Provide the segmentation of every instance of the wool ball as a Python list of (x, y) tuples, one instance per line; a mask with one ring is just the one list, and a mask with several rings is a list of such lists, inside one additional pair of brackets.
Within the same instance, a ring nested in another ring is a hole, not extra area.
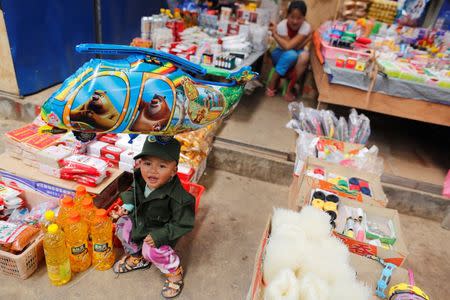
[(293, 271), (289, 269), (281, 269), (278, 273), (274, 278), (271, 283), (269, 283), (265, 291), (264, 300), (298, 300), (300, 295), (299, 283)]

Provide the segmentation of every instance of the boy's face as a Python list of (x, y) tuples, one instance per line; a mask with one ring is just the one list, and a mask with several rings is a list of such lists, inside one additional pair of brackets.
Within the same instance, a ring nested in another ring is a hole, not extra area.
[(176, 161), (168, 161), (152, 156), (147, 156), (140, 159), (139, 166), (143, 177), (148, 187), (155, 189), (160, 187), (168, 182), (172, 177), (176, 175), (177, 171), (177, 165)]
[(298, 9), (294, 9), (289, 15), (288, 13), (287, 22), (287, 23), (291, 30), (296, 31), (298, 31), (303, 23), (305, 19), (305, 17)]

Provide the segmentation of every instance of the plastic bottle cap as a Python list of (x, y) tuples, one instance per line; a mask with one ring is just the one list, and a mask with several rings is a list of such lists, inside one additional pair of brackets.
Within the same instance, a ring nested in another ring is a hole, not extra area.
[(86, 188), (83, 186), (77, 186), (76, 190), (76, 194), (78, 195), (82, 195), (86, 194)]
[(96, 212), (96, 216), (101, 217), (107, 217), (107, 211), (104, 209), (97, 209)]
[(72, 211), (69, 215), (69, 222), (74, 223), (76, 223), (80, 221), (81, 219), (80, 213), (77, 211)]
[(74, 204), (72, 197), (68, 196), (64, 196), (64, 199), (63, 197), (62, 202), (63, 206), (73, 206)]
[(57, 224), (53, 224), (49, 225), (47, 229), (49, 233), (53, 234), (57, 232), (59, 228)]
[(81, 204), (83, 208), (89, 208), (93, 207), (93, 203), (92, 198), (88, 197), (86, 197), (86, 198), (82, 200)]
[(44, 215), (44, 218), (49, 221), (53, 220), (55, 216), (55, 215), (54, 211), (50, 210), (47, 210)]

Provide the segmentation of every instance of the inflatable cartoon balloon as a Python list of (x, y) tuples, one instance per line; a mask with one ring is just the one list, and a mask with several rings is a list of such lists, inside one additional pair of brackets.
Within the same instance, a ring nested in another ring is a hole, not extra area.
[(206, 68), (170, 54), (156, 50), (117, 45), (95, 44), (81, 44), (76, 47), (77, 52), (114, 55), (130, 55), (125, 59), (115, 60), (93, 59), (85, 64), (63, 83), (61, 87), (43, 104), (41, 111), (42, 119), (51, 127), (48, 131), (56, 133), (72, 130), (78, 139), (86, 141), (94, 138), (96, 133), (120, 133), (162, 135), (170, 135), (198, 129), (229, 115), (237, 105), (244, 91), (244, 84), (253, 79), (257, 74), (251, 71), (250, 67), (245, 67), (236, 72), (232, 73), (214, 68)]

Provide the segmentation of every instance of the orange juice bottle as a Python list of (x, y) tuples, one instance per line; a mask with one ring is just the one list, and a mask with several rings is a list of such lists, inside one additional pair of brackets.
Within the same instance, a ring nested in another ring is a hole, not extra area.
[(47, 230), (44, 237), (43, 244), (48, 276), (52, 284), (57, 286), (62, 285), (70, 281), (71, 277), (71, 271), (69, 259), (67, 250), (65, 242), (65, 238), (64, 234), (61, 230), (57, 224), (50, 224), (47, 228)]
[(65, 232), (66, 234), (66, 240), (67, 246), (69, 250), (69, 255), (71, 268), (73, 272), (81, 272), (87, 269), (91, 264), (91, 257), (88, 250), (88, 225), (84, 222), (81, 219), (80, 213), (77, 211), (72, 211), (68, 219)]
[(109, 269), (113, 266), (115, 259), (112, 242), (113, 236), (113, 229), (111, 220), (107, 214), (106, 210), (102, 209), (98, 209), (92, 225), (92, 231), (93, 255), (93, 259), (92, 259), (94, 267), (98, 270), (105, 270)]
[(93, 203), (92, 197), (88, 194), (86, 194), (84, 199), (81, 202), (80, 213), (82, 221), (86, 223), (88, 226), (88, 249), (92, 257), (92, 245), (91, 232), (92, 222), (94, 221), (95, 215), (95, 207)]
[(74, 210), (74, 203), (72, 197), (66, 195), (62, 200), (60, 205), (60, 209), (57, 217), (56, 222), (60, 227), (65, 232), (65, 228), (66, 222), (70, 213)]
[(83, 186), (77, 186), (76, 189), (74, 199), (75, 206), (77, 210), (80, 210), (82, 200), (88, 195), (85, 187)]

